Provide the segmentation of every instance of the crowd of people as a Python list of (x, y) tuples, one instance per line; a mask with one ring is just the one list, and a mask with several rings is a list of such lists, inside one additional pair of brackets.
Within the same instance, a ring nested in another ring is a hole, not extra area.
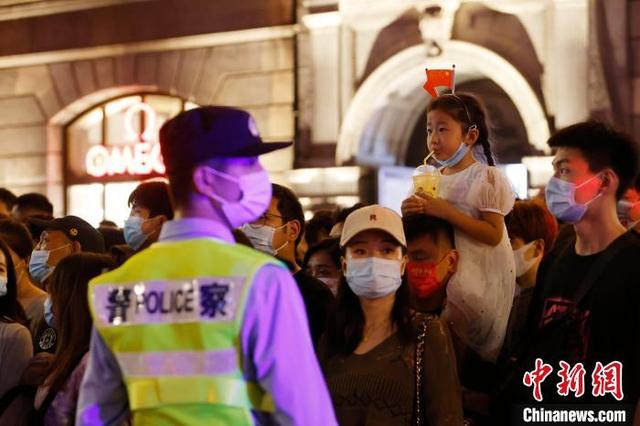
[(233, 108), (203, 107), (184, 112), (163, 125), (159, 136), (168, 178), (142, 182), (129, 196), (130, 215), (122, 227), (105, 221), (97, 228), (76, 216), (53, 217), (53, 205), (41, 194), (16, 195), (0, 188), (0, 424), (234, 424), (361, 425), (518, 425), (522, 407), (545, 403), (595, 405), (626, 410), (628, 424), (640, 424), (640, 289), (632, 267), (640, 256), (640, 205), (639, 150), (634, 140), (604, 124), (584, 121), (556, 132), (547, 143), (554, 149), (554, 176), (535, 199), (517, 200), (506, 177), (495, 167), (485, 106), (470, 94), (448, 94), (433, 100), (426, 111), (427, 151), (442, 175), (437, 197), (413, 189), (402, 204), (401, 214), (376, 204), (316, 212), (307, 222), (298, 196), (290, 189), (270, 181), (257, 156), (289, 145), (261, 142), (250, 114)]

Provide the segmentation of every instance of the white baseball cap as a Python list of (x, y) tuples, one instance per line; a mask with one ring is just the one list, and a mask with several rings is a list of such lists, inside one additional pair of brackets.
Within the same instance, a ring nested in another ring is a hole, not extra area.
[(388, 208), (376, 204), (364, 207), (354, 211), (346, 219), (343, 227), (339, 246), (344, 247), (355, 236), (362, 231), (371, 230), (380, 230), (385, 232), (392, 236), (401, 246), (406, 247), (406, 240), (404, 232), (402, 220), (399, 214)]

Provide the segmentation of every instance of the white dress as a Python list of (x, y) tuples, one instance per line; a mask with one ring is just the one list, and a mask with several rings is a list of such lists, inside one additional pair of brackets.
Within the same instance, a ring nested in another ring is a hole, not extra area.
[[(514, 295), (516, 283), (514, 256), (505, 225), (500, 243), (493, 247), (476, 240), (455, 228), (455, 244), (460, 256), (457, 271), (450, 280), (447, 287), (447, 301), (443, 315), (457, 336), (484, 359), (492, 362), (496, 360), (503, 343)], [(514, 192), (507, 179), (498, 168), (477, 162), (464, 170), (452, 175), (441, 175), (439, 197), (446, 199), (458, 209), (479, 220), (481, 212), (492, 212), (505, 216), (512, 210), (515, 200)]]

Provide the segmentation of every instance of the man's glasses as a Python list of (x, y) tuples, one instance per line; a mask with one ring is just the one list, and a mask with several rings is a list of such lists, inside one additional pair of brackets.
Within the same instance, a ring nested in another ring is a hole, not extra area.
[(248, 225), (252, 228), (257, 229), (258, 229), (266, 225), (266, 223), (269, 217), (273, 217), (283, 219), (283, 216), (278, 215), (266, 212), (253, 222)]

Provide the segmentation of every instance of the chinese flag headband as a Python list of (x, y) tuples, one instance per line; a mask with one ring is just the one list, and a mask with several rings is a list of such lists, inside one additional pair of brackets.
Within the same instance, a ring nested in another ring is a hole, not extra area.
[(434, 98), (438, 98), (439, 95), (436, 89), (438, 87), (446, 87), (451, 88), (453, 94), (455, 91), (455, 65), (453, 65), (451, 69), (425, 69), (427, 80), (423, 86), (424, 90)]

